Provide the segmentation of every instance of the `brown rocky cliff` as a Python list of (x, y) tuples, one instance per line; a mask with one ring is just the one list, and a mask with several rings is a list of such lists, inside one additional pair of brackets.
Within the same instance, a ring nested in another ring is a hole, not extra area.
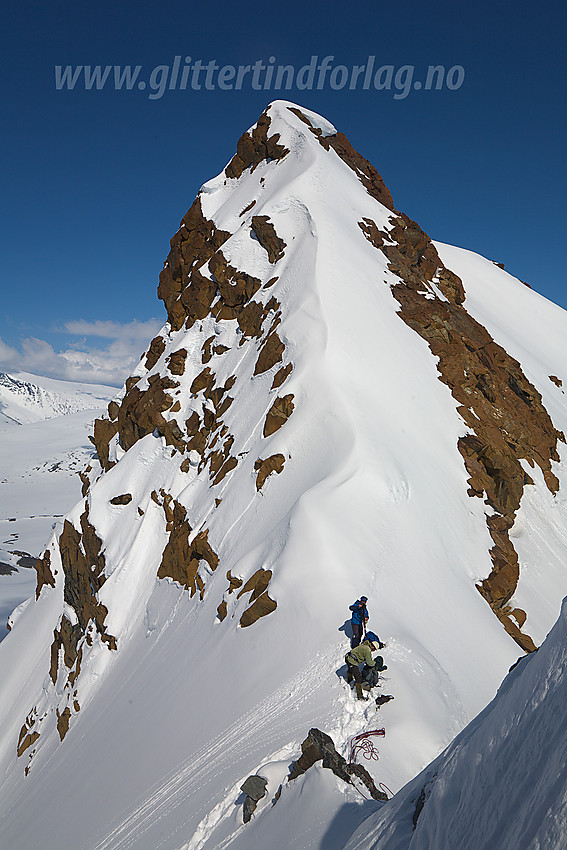
[(458, 446), (469, 475), (469, 496), (483, 498), (497, 515), (487, 516), (487, 525), (494, 543), (490, 553), (493, 565), (490, 575), (478, 585), (478, 590), (488, 602), (508, 632), (526, 652), (536, 649), (532, 639), (521, 631), (527, 615), (520, 609), (511, 610), (508, 604), (517, 586), (521, 566), (509, 536), (525, 486), (534, 483), (522, 466), (522, 459), (532, 467), (538, 464), (550, 492), (556, 493), (560, 483), (552, 470), (551, 461), (558, 461), (557, 442), (566, 438), (555, 429), (539, 393), (527, 379), (518, 362), (493, 340), (487, 330), (468, 313), (463, 305), (465, 294), (461, 280), (442, 263), (432, 242), (417, 224), (404, 215), (392, 216), (390, 230), (382, 231), (368, 218), (358, 223), (366, 238), (387, 257), (389, 269), (401, 279), (391, 289), (400, 306), (399, 317), (426, 341), (438, 361), (439, 379), (448, 386), (459, 405), (457, 410), (473, 433), (459, 439)]
[[(106, 580), (103, 543), (89, 519), (89, 510), (87, 502), (80, 518), (80, 531), (66, 518), (57, 543), (64, 575), (63, 599), (68, 607), (54, 630), (49, 673), (53, 686), (57, 688), (56, 725), (62, 742), (67, 733), (73, 715), (80, 710), (76, 685), (81, 669), (84, 645), (91, 646), (96, 633), (109, 650), (117, 650), (116, 638), (107, 631), (105, 624), (108, 611), (98, 598), (98, 592)], [(30, 712), (21, 729), (17, 749), (18, 758), (40, 739), (41, 723), (48, 716), (45, 712), (40, 716), (35, 706)], [(51, 568), (51, 554), (47, 550), (42, 559), (38, 560), (37, 570), (38, 574), (37, 598), (46, 584), (55, 586)], [(27, 776), (36, 748), (31, 751), (25, 771)]]

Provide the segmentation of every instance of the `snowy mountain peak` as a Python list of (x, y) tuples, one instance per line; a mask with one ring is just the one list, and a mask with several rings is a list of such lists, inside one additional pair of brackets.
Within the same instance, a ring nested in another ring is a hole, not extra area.
[[(104, 416), (96, 420), (93, 439), (99, 462), (85, 480), (84, 498), (70, 513), (40, 560), (35, 604), (27, 606), (1, 647), (12, 671), (0, 752), (11, 782), (9, 799), (16, 808), (26, 782), (42, 787), (47, 763), (79, 812), (82, 791), (68, 780), (74, 760), (111, 764), (116, 795), (102, 793), (95, 774), (88, 787), (94, 816), (68, 821), (66, 844), (93, 847), (158, 846), (177, 847), (180, 826), (192, 850), (240, 841), (232, 791), (260, 768), (284, 782), (288, 761), (311, 727), (326, 731), (344, 748), (350, 735), (375, 724), (375, 706), (355, 704), (343, 676), (347, 606), (364, 591), (369, 600), (372, 627), (388, 640), (389, 687), (395, 697), (379, 766), (389, 786), (398, 788), (440, 750), (492, 696), (519, 648), (530, 652), (548, 633), (566, 591), (567, 527), (561, 504), (565, 467), (560, 458), (567, 415), (562, 388), (547, 376), (565, 376), (565, 314), (484, 258), (432, 242), (416, 222), (397, 210), (380, 174), (324, 118), (284, 101), (276, 101), (238, 141), (236, 154), (219, 176), (205, 183), (174, 236), (157, 288), (169, 318)], [(206, 787), (199, 764), (216, 765), (215, 789)], [(536, 338), (530, 318), (536, 305), (546, 330)], [(217, 759), (215, 740), (232, 755)], [(192, 722), (179, 725), (179, 708)], [(513, 322), (500, 307), (512, 304)]]

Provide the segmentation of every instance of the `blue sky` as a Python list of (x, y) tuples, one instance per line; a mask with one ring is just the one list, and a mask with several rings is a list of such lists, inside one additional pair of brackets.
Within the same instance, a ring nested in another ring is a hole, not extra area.
[[(563, 2), (423, 3), (340, 2), (232, 3), (151, 2), (44, 3), (8, 0), (3, 5), (1, 69), (4, 124), (1, 221), (3, 294), (0, 313), (0, 368), (120, 384), (164, 318), (164, 310), (156, 295), (157, 279), (172, 236), (202, 183), (219, 172), (233, 154), (238, 136), (254, 122), (270, 100), (281, 96), (324, 114), (379, 169), (398, 207), (417, 221), (432, 238), (469, 248), (497, 261), (551, 300), (567, 308), (564, 263), (567, 118), (565, 106), (567, 14)], [(375, 56), (375, 66), (414, 66), (413, 81), (424, 79), (429, 65), (464, 68), (464, 81), (452, 90), (389, 90), (332, 88), (328, 82), (321, 90), (255, 91), (248, 80), (240, 90), (168, 89), (157, 98), (159, 73), (149, 86), (152, 69), (173, 63), (176, 55), (222, 66), (264, 64), (305, 66), (313, 56), (352, 68)], [(56, 90), (54, 66), (143, 66), (137, 81), (147, 81), (146, 88), (86, 90), (82, 76), (73, 90)]]

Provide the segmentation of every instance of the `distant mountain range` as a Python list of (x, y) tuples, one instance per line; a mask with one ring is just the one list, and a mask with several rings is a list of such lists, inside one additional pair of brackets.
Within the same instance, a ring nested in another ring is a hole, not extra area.
[(47, 378), (25, 373), (6, 374), (0, 371), (0, 427), (10, 424), (25, 424), (50, 419), (88, 409), (95, 409), (107, 404), (109, 393), (116, 391), (104, 386), (79, 383)]

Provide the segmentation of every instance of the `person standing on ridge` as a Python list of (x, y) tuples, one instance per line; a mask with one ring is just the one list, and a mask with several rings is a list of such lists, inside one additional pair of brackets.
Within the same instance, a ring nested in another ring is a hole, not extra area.
[(359, 645), (366, 630), (366, 624), (370, 616), (366, 607), (367, 597), (362, 595), (354, 604), (348, 607), (352, 612), (351, 622), (353, 634), (351, 641), (351, 648), (355, 648)]

